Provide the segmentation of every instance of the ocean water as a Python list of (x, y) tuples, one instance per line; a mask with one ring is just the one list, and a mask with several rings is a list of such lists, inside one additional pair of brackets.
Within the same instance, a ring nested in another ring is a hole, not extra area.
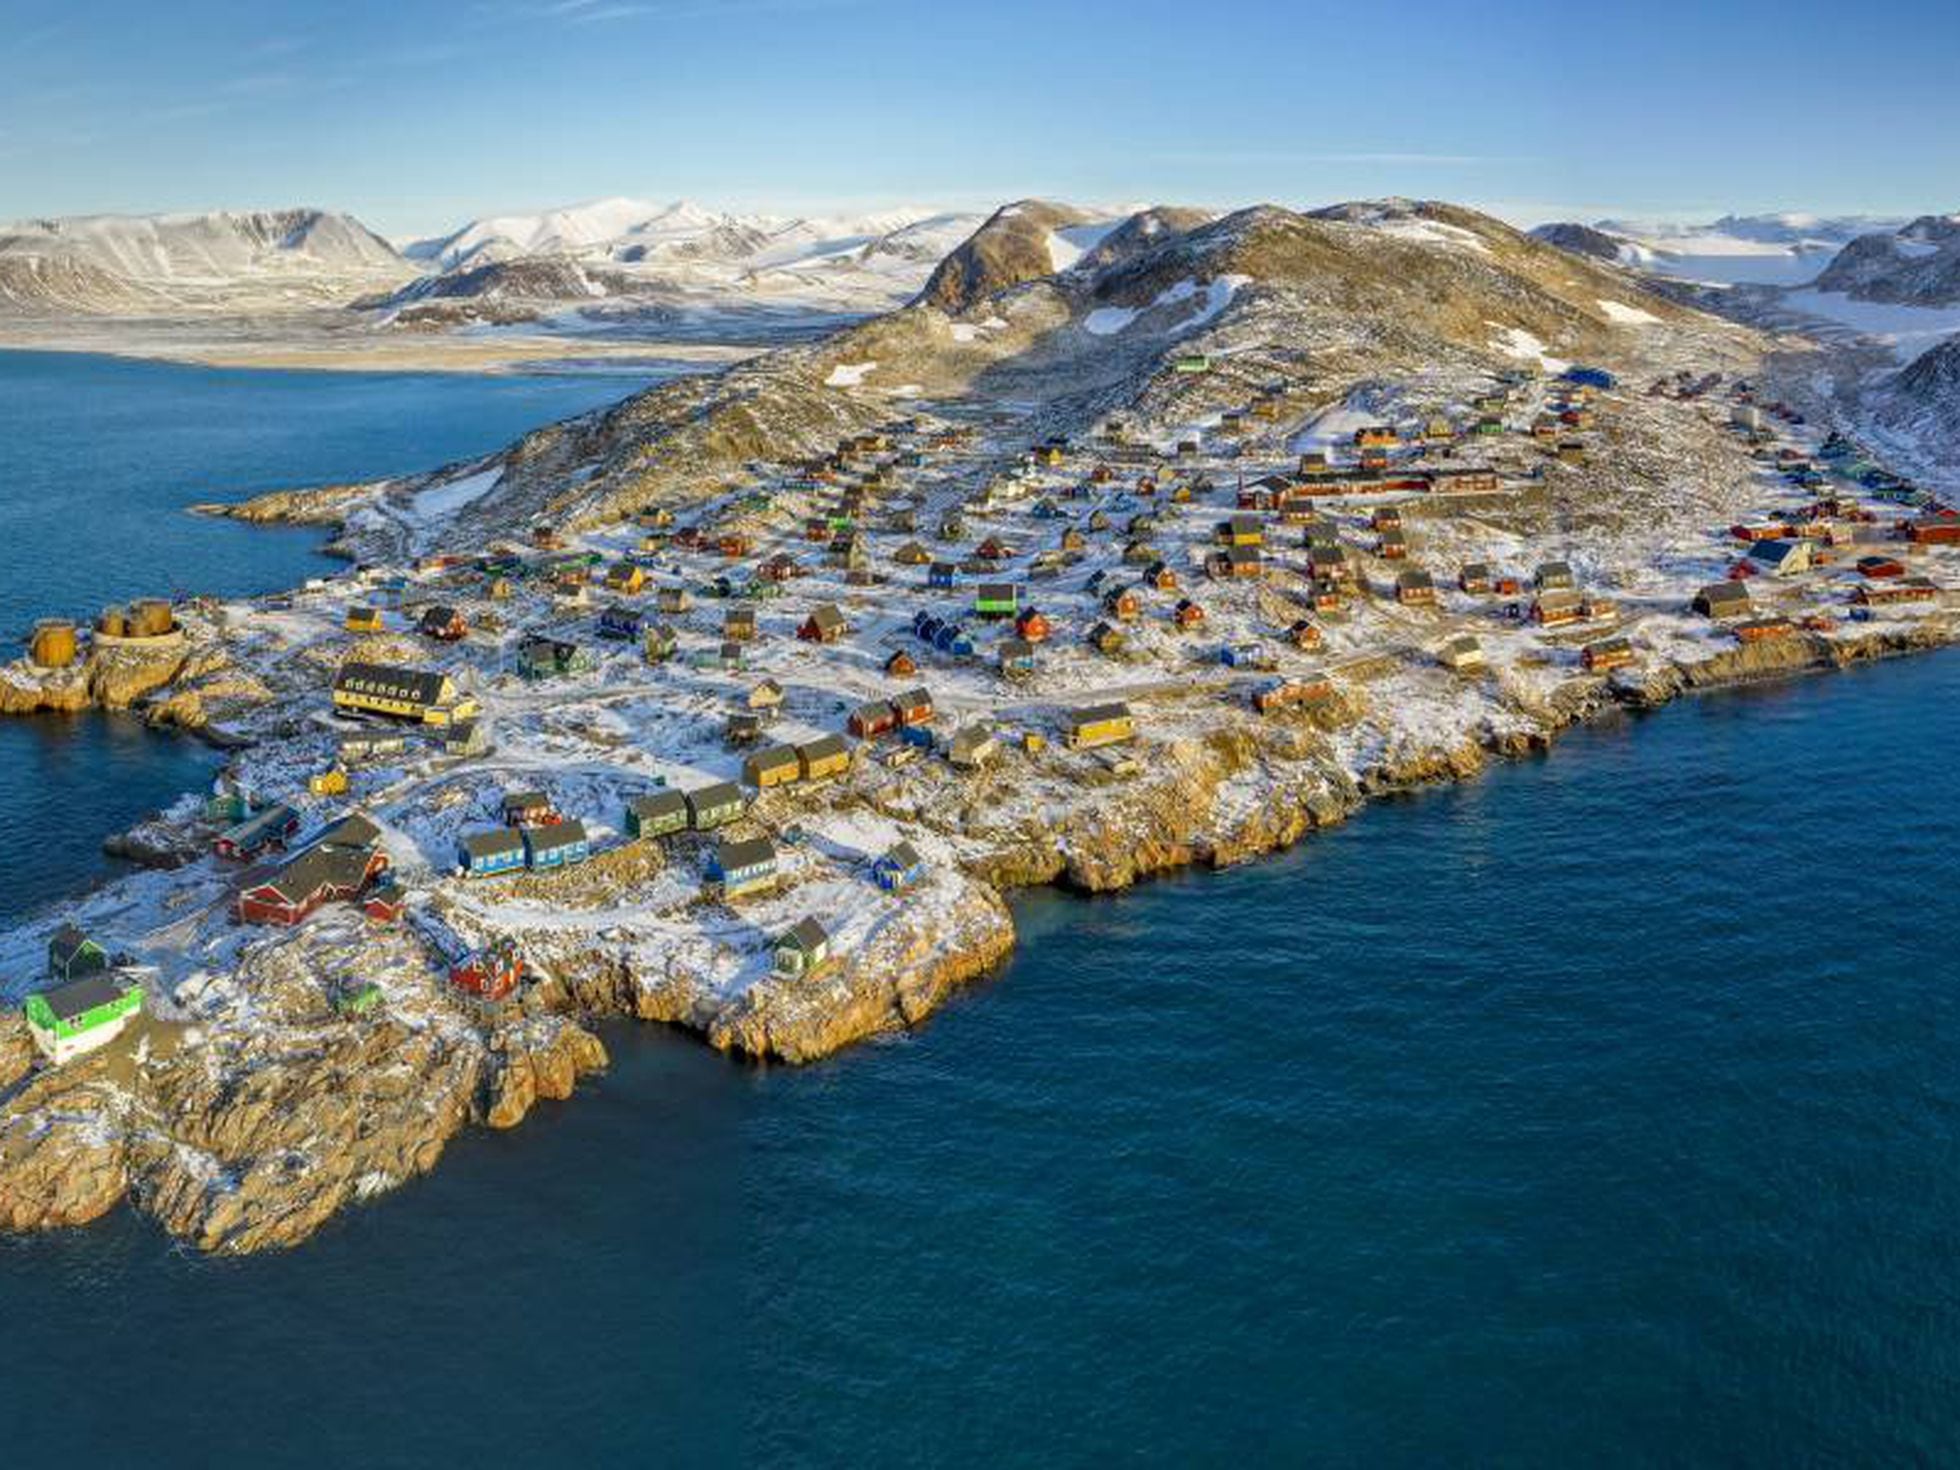
[[(55, 614), (86, 619), (104, 605), (143, 595), (243, 595), (285, 587), (342, 565), (318, 554), (325, 533), (313, 528), (258, 527), (183, 514), (185, 505), (277, 489), (406, 473), (493, 449), (530, 428), (614, 401), (644, 385), (646, 376), (471, 376), (405, 373), (253, 372), (60, 353), (0, 352), (0, 580), (0, 654), (12, 659), (35, 618)], [(101, 873), (100, 838), (209, 779), (219, 760), (188, 737), (148, 737), (133, 720), (84, 716), (0, 721), (0, 825), (44, 837), (0, 847), (0, 917), (23, 912)]]
[[(433, 1175), (346, 1215), (297, 1252), (221, 1262), (190, 1257), (127, 1212), (70, 1233), (0, 1240), (0, 1386), (13, 1406), (5, 1464), (720, 1465), (1062, 1464), (1596, 1465), (1956, 1463), (1960, 1453), (1960, 967), (1947, 936), (1960, 825), (1960, 653), (1695, 699), (1570, 734), (1551, 755), (1385, 804), (1264, 864), (1161, 881), (1119, 898), (1022, 895), (1017, 956), (914, 1033), (804, 1069), (742, 1065), (657, 1027), (609, 1026), (612, 1070), (511, 1133), (461, 1136)], [(51, 808), (45, 850), (99, 835)], [(77, 1401), (75, 1383), (108, 1371), (115, 1391)]]

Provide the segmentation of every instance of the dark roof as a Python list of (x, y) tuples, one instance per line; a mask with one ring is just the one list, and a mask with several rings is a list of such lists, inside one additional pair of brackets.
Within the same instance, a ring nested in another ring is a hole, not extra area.
[(588, 834), (581, 820), (571, 819), (554, 824), (525, 829), (525, 841), (531, 850), (553, 850), (589, 841)]
[(923, 860), (913, 845), (907, 840), (901, 840), (886, 851), (883, 860), (903, 871), (920, 865)]
[(1131, 711), (1126, 702), (1110, 702), (1081, 708), (1071, 711), (1071, 723), (1077, 725), (1131, 718)]
[(933, 699), (929, 690), (922, 686), (917, 686), (902, 693), (892, 702), (903, 707), (911, 707), (917, 705), (932, 705)]
[(686, 798), (678, 789), (665, 788), (630, 798), (628, 805), (629, 809), (643, 818), (672, 815), (686, 810)]
[(723, 873), (774, 861), (776, 857), (776, 848), (768, 838), (755, 838), (722, 839), (717, 846), (716, 862)]
[(833, 733), (821, 736), (797, 746), (798, 755), (805, 759), (816, 759), (837, 755), (848, 754), (849, 747), (841, 736)]
[(328, 886), (353, 891), (364, 881), (372, 855), (360, 848), (316, 846), (305, 850), (257, 887), (270, 889), (289, 902), (302, 902)]
[(98, 973), (42, 992), (41, 996), (58, 1020), (70, 1020), (92, 1009), (119, 999), (129, 989), (129, 983), (108, 973)]
[(471, 858), (485, 858), (523, 850), (523, 837), (516, 829), (498, 828), (486, 831), (466, 834), (461, 837), (460, 845)]
[(369, 850), (380, 840), (381, 830), (374, 821), (361, 812), (349, 812), (331, 825), (317, 840), (316, 846)]
[(763, 769), (784, 764), (795, 765), (799, 762), (796, 750), (792, 746), (779, 744), (767, 747), (748, 756), (746, 760), (758, 769)]
[(508, 808), (529, 809), (535, 807), (547, 807), (551, 805), (549, 797), (544, 792), (534, 790), (508, 791), (503, 796), (503, 807)]
[(822, 923), (813, 916), (806, 916), (800, 919), (780, 936), (777, 942), (779, 947), (793, 947), (808, 955), (827, 945), (830, 937)]
[(63, 964), (73, 959), (83, 947), (92, 943), (86, 934), (71, 923), (64, 923), (51, 938), (49, 947), (50, 957)]
[(719, 782), (684, 794), (691, 810), (732, 804), (741, 805), (742, 799), (741, 789), (735, 782)]
[(811, 613), (808, 621), (821, 630), (841, 627), (846, 623), (843, 615), (834, 605), (826, 604), (817, 608)]
[(440, 698), (444, 676), (438, 672), (354, 661), (342, 665), (336, 675), (334, 687), (336, 691), (345, 690), (374, 694), (387, 698), (422, 704), (435, 704)]

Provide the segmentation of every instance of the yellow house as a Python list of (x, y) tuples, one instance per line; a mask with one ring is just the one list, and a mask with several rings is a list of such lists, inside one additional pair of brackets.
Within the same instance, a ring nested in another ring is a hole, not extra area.
[(643, 568), (631, 562), (618, 562), (608, 569), (605, 580), (608, 588), (616, 592), (637, 593), (644, 588), (647, 578)]
[(356, 605), (349, 608), (344, 619), (347, 631), (364, 634), (383, 632), (383, 619), (380, 610), (373, 607)]
[(439, 728), (468, 722), (478, 715), (477, 701), (458, 692), (450, 676), (433, 671), (407, 669), (394, 666), (351, 661), (342, 665), (333, 684), (332, 699), (337, 709), (409, 719)]
[(1136, 732), (1134, 718), (1126, 703), (1117, 702), (1087, 707), (1072, 712), (1067, 727), (1066, 742), (1070, 748), (1085, 749), (1125, 742), (1134, 738)]

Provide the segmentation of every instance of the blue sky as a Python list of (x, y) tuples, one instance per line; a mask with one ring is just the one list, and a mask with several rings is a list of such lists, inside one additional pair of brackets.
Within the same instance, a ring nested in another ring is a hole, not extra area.
[(0, 12), (0, 217), (312, 203), (349, 209), (388, 233), (433, 232), (478, 214), (621, 194), (743, 207), (986, 205), (1033, 193), (1092, 202), (1311, 203), (1392, 193), (1463, 200), (1521, 219), (1611, 212), (1686, 215), (1781, 207), (1892, 212), (1960, 209), (1960, 5), (1871, 0), (1866, 3), (1494, 0), (1332, 5), (1316, 0), (1103, 0), (926, 5), (900, 0), (378, 0), (171, 0), (3, 0)]

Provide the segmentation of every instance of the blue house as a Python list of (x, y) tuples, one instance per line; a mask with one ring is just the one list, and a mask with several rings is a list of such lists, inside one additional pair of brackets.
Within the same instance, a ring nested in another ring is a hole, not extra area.
[(631, 640), (639, 637), (642, 625), (642, 616), (637, 610), (615, 605), (603, 610), (599, 620), (598, 631), (600, 636), (608, 639)]
[(564, 866), (585, 860), (590, 854), (590, 841), (582, 822), (574, 819), (546, 826), (522, 829), (522, 839), (527, 863), (532, 869), (539, 870)]
[(1577, 385), (1586, 386), (1601, 390), (1610, 390), (1615, 386), (1615, 379), (1611, 373), (1603, 369), (1580, 366), (1574, 366), (1567, 369), (1561, 376), (1564, 381)]
[(929, 567), (927, 583), (930, 588), (939, 589), (952, 589), (955, 584), (956, 566), (951, 562), (935, 562)]
[(926, 868), (923, 860), (909, 841), (901, 840), (873, 863), (873, 877), (878, 886), (888, 892), (895, 892), (913, 885), (925, 876)]
[(460, 839), (458, 849), (458, 868), (466, 876), (491, 876), (520, 869), (525, 865), (526, 853), (523, 835), (516, 829), (502, 827), (488, 831), (466, 834)]
[(724, 898), (730, 898), (771, 886), (776, 880), (778, 859), (774, 844), (767, 838), (724, 839), (718, 843), (708, 865), (709, 887)]

